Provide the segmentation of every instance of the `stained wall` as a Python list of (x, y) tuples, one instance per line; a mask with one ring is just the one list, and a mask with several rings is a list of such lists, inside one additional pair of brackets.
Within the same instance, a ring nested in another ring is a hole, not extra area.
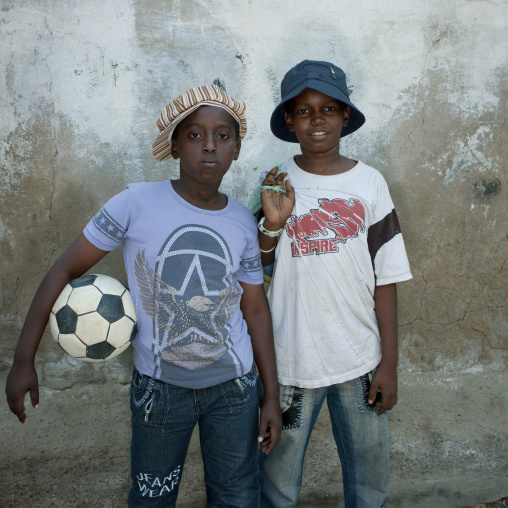
[[(269, 117), (279, 98), (279, 85), (285, 71), (304, 58), (331, 60), (346, 70), (353, 100), (368, 118), (364, 128), (343, 140), (342, 153), (379, 168), (388, 182), (404, 233), (414, 279), (399, 286), (400, 371), (482, 372), (506, 369), (508, 258), (507, 117), (507, 5), (505, 1), (460, 0), (452, 2), (403, 0), (372, 2), (265, 0), (238, 2), (232, 0), (188, 1), (121, 0), (115, 1), (2, 0), (0, 15), (0, 331), (0, 369), (8, 369), (17, 337), (32, 296), (47, 269), (108, 198), (123, 189), (128, 182), (165, 179), (179, 174), (176, 162), (158, 162), (150, 155), (157, 115), (170, 98), (193, 86), (214, 81), (247, 102), (249, 130), (239, 159), (223, 181), (223, 190), (245, 203), (261, 172), (295, 152), (297, 147), (275, 139), (268, 130)], [(105, 365), (86, 365), (64, 356), (47, 333), (42, 342), (38, 362), (41, 382), (57, 387), (67, 386), (70, 370), (74, 380), (128, 380), (131, 360), (128, 354)], [(120, 252), (112, 254), (94, 270), (125, 279)]]

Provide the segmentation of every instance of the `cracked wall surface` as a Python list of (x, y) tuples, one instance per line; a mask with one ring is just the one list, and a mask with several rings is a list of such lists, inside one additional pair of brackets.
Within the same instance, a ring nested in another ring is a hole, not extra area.
[[(268, 130), (269, 117), (278, 100), (280, 80), (289, 68), (304, 58), (331, 60), (346, 70), (353, 101), (368, 117), (365, 126), (342, 142), (343, 153), (378, 168), (387, 179), (403, 230), (414, 279), (399, 286), (400, 368), (406, 371), (474, 371), (507, 369), (508, 210), (507, 153), (507, 10), (505, 1), (466, 0), (447, 2), (322, 0), (318, 3), (287, 0), (246, 2), (228, 0), (196, 1), (100, 0), (61, 2), (54, 0), (0, 0), (0, 284), (0, 369), (8, 369), (17, 337), (32, 296), (48, 268), (108, 198), (122, 190), (128, 182), (174, 178), (178, 170), (176, 162), (156, 162), (151, 155), (151, 144), (157, 132), (155, 119), (169, 99), (193, 86), (215, 81), (247, 102), (248, 130), (239, 160), (225, 178), (222, 189), (245, 204), (262, 171), (296, 151), (296, 147), (276, 140)], [(46, 333), (39, 351), (39, 374), (45, 384), (63, 389), (78, 381), (128, 380), (131, 359), (128, 353), (100, 366), (81, 363), (66, 357)], [(93, 270), (125, 280), (121, 253), (115, 251)]]

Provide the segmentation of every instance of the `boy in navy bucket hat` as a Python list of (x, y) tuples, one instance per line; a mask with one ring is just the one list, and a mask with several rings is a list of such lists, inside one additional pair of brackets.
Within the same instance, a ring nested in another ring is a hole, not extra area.
[(380, 172), (360, 161), (347, 158), (340, 154), (340, 139), (364, 125), (365, 117), (350, 100), (344, 71), (329, 62), (305, 60), (288, 71), (281, 84), (281, 101), (272, 114), (270, 125), (274, 135), (282, 140), (300, 144), (301, 152), (268, 172), (261, 185), (262, 218), (258, 226), (263, 266), (275, 264), (268, 296), (273, 319), (283, 430), (280, 443), (269, 456), (260, 456), (261, 507), (296, 507), (300, 490), (304, 457), (315, 421), (326, 398), (343, 473), (345, 507), (379, 508), (385, 506), (389, 477), (389, 457), (387, 412), (397, 403), (397, 306), (396, 283), (412, 278), (398, 220), (386, 183)]
[(281, 84), (281, 91), (282, 101), (273, 112), (270, 123), (271, 130), (275, 136), (284, 141), (299, 143), (295, 133), (288, 130), (284, 116), (285, 106), (306, 88), (311, 88), (337, 100), (351, 108), (350, 118), (347, 125), (342, 129), (341, 137), (348, 135), (360, 128), (365, 122), (365, 116), (353, 104), (350, 100), (344, 71), (329, 62), (305, 60), (291, 69), (285, 76)]

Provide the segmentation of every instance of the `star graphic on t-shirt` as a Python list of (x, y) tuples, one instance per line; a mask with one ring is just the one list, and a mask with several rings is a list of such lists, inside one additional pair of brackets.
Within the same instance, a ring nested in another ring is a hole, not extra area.
[[(236, 274), (231, 276), (231, 283), (219, 292), (218, 296), (214, 301), (207, 297), (195, 294), (195, 284), (190, 290), (188, 281), (197, 268), (196, 264), (191, 264), (185, 285), (178, 289), (164, 282), (146, 261), (144, 251), (140, 251), (137, 256), (135, 264), (135, 271), (140, 291), (140, 297), (143, 308), (148, 315), (155, 319), (160, 331), (164, 336), (164, 340), (160, 347), (164, 351), (162, 355), (166, 361), (172, 361), (172, 350), (185, 349), (186, 364), (202, 366), (206, 363), (217, 360), (225, 352), (223, 336), (221, 332), (238, 306), (241, 293), (236, 284)], [(200, 355), (207, 359), (192, 363), (192, 354)], [(178, 351), (174, 354), (179, 357)]]

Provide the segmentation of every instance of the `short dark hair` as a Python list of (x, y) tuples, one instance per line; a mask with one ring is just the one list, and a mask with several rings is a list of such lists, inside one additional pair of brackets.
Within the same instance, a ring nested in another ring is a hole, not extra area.
[[(240, 126), (238, 122), (232, 117), (234, 121), (234, 125), (235, 141), (238, 141), (240, 138)], [(178, 139), (178, 135), (180, 124), (181, 123), (178, 123), (173, 132), (172, 137), (172, 141), (173, 139), (177, 140)]]

